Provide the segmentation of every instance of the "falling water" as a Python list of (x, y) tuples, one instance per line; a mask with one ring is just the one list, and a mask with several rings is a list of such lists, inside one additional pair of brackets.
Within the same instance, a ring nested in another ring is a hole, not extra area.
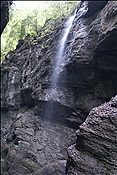
[(62, 35), (61, 39), (59, 43), (59, 47), (55, 58), (56, 58), (56, 62), (54, 71), (53, 72), (54, 75), (53, 76), (52, 82), (53, 86), (57, 86), (56, 85), (58, 78), (58, 73), (60, 70), (62, 66), (62, 62), (64, 62), (63, 58), (64, 56), (64, 51), (68, 35), (72, 26), (72, 23), (75, 17), (76, 11), (68, 18), (68, 19), (65, 24), (65, 27), (63, 31), (62, 30)]
[(65, 48), (68, 35), (72, 26), (72, 23), (75, 17), (76, 11), (68, 18), (68, 19), (64, 25), (65, 26), (62, 32), (62, 34), (61, 38), (59, 42), (59, 45), (56, 56), (55, 57), (56, 63), (55, 63), (52, 77), (52, 82), (51, 86), (47, 91), (46, 95), (45, 100), (48, 101), (45, 107), (45, 113), (44, 115), (46, 119), (49, 118), (47, 119), (52, 119), (54, 115), (54, 111), (56, 110), (54, 105), (54, 101), (59, 101), (58, 96), (57, 85), (56, 87), (59, 76), (58, 75), (62, 68), (62, 63), (64, 63), (64, 52)]

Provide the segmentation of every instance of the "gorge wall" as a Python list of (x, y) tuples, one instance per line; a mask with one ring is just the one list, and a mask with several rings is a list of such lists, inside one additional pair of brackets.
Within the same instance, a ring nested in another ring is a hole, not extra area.
[(0, 11), (1, 13), (1, 22), (0, 31), (0, 35), (1, 35), (9, 20), (9, 8), (13, 1), (1, 1)]
[[(62, 60), (60, 69), (58, 71), (58, 75), (57, 88), (53, 87), (52, 83), (55, 61), (55, 57), (66, 19), (59, 19), (55, 22), (48, 20), (43, 28), (39, 31), (37, 37), (30, 37), (28, 34), (25, 40), (20, 40), (15, 50), (8, 53), (5, 59), (1, 65), (1, 101), (2, 125), (1, 129), (2, 163), (2, 175), (63, 175), (66, 173), (69, 175), (99, 175), (103, 174), (116, 175), (117, 169), (117, 154), (116, 150), (117, 146), (116, 132), (117, 116), (117, 112), (116, 97), (109, 102), (108, 101), (117, 94), (117, 61), (116, 57), (117, 43), (117, 15), (116, 1), (81, 1), (78, 5), (76, 15), (69, 34), (67, 40), (64, 57)], [(52, 112), (50, 116), (45, 115), (45, 111), (50, 112), (52, 106)], [(68, 146), (68, 160), (67, 159), (67, 150)], [(106, 104), (96, 108), (103, 103)]]

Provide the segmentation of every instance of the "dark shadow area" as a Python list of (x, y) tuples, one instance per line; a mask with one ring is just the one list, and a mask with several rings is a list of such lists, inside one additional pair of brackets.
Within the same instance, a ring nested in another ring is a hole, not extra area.
[(1, 35), (9, 20), (9, 7), (12, 3), (14, 1), (1, 1), (0, 4), (1, 4), (0, 9), (0, 14), (1, 12), (0, 17), (1, 19), (0, 26), (1, 24), (0, 29), (0, 35)]
[(84, 17), (88, 17), (91, 16), (104, 8), (108, 1), (89, 1), (88, 4), (88, 9), (85, 15), (84, 16)]
[(110, 35), (107, 36), (107, 38), (102, 40), (99, 44), (95, 51), (95, 55), (94, 56), (97, 67), (97, 68), (99, 71), (98, 75), (99, 77), (97, 84), (96, 91), (97, 96), (101, 96), (106, 99), (107, 97), (107, 100), (110, 100), (111, 97), (116, 95), (117, 93), (117, 38), (115, 36), (117, 35), (117, 31), (116, 29), (112, 31), (111, 31)]
[(58, 123), (62, 123), (61, 124), (74, 129), (78, 129), (78, 128), (81, 123), (82, 120), (82, 123), (85, 119), (87, 115), (87, 114), (82, 113), (80, 117), (80, 115), (75, 118), (74, 116), (73, 118), (74, 109), (71, 108), (60, 104), (61, 103), (52, 100), (48, 101), (44, 102), (45, 101), (38, 102), (38, 105), (35, 106), (35, 115), (38, 115), (44, 120), (50, 121), (54, 123), (54, 122)]

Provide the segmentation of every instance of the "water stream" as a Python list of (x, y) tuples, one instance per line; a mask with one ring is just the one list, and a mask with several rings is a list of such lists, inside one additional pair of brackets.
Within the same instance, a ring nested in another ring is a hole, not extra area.
[(55, 57), (56, 61), (55, 66), (53, 73), (53, 76), (52, 83), (54, 87), (56, 86), (58, 78), (58, 73), (61, 71), (62, 65), (63, 67), (62, 63), (64, 63), (64, 52), (66, 44), (67, 38), (69, 34), (70, 30), (72, 26), (73, 21), (75, 17), (76, 11), (74, 11), (74, 12), (68, 19), (64, 25), (65, 26), (62, 32), (62, 35), (60, 40), (58, 49), (57, 53)]
[(62, 31), (61, 38), (59, 42), (59, 45), (57, 53), (55, 57), (56, 62), (55, 62), (52, 78), (51, 86), (47, 91), (47, 93), (45, 99), (47, 102), (46, 106), (45, 107), (45, 112), (44, 116), (47, 120), (47, 118), (52, 119), (56, 113), (57, 112), (53, 112), (56, 110), (55, 103), (55, 102), (59, 102), (58, 96), (59, 98), (57, 87), (57, 83), (59, 76), (60, 71), (61, 73), (62, 68), (64, 65), (64, 55), (65, 49), (67, 38), (69, 34), (70, 30), (72, 26), (73, 21), (75, 17), (76, 11), (68, 18), (69, 19), (65, 22), (64, 27)]

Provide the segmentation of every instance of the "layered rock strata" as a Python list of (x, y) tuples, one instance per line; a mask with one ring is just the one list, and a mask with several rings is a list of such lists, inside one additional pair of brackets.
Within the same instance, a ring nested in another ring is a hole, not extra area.
[(117, 96), (113, 98), (107, 103), (101, 105), (92, 109), (84, 123), (80, 126), (78, 130), (76, 131), (77, 139), (75, 144), (68, 148), (68, 153), (69, 159), (67, 163), (66, 170), (67, 174), (70, 175), (87, 175), (85, 174), (92, 175), (108, 175), (116, 175), (117, 173)]

